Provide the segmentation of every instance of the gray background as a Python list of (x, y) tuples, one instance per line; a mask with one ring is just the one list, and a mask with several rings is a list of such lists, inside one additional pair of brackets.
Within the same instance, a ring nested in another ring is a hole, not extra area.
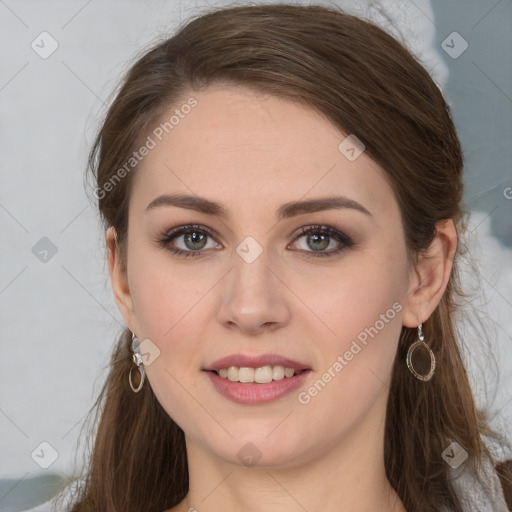
[(437, 46), (453, 31), (458, 32), (468, 43), (468, 48), (459, 58), (453, 59), (445, 54), (444, 59), (449, 68), (449, 76), (445, 91), (453, 110), (454, 117), (466, 158), (465, 180), (466, 188), (466, 203), (470, 209), (484, 211), (490, 214), (492, 233), (508, 246), (512, 248), (512, 200), (503, 201), (503, 189), (512, 185), (512, 2), (507, 0), (495, 1), (457, 1), (432, 0), (435, 15)]

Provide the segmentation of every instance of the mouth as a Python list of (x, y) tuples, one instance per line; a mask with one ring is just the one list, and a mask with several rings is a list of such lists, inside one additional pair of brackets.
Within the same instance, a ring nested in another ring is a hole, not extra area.
[(233, 367), (207, 370), (203, 370), (215, 390), (223, 396), (233, 402), (245, 405), (263, 405), (280, 399), (290, 394), (307, 383), (311, 369), (303, 369), (296, 371), (292, 368), (280, 365), (266, 366), (254, 368), (250, 367)]
[(310, 372), (311, 370), (306, 368), (302, 369), (295, 369), (292, 367), (286, 367), (282, 365), (266, 365), (258, 368), (246, 367), (240, 367), (232, 366), (215, 370), (204, 370), (215, 374), (220, 377), (231, 382), (266, 384), (275, 381), (280, 381), (298, 376), (305, 372)]
[(216, 373), (216, 375), (224, 379), (234, 382), (251, 383), (267, 383), (273, 381), (278, 381), (297, 376), (303, 372), (309, 370), (313, 370), (307, 364), (276, 354), (271, 354), (251, 355), (239, 353), (224, 357), (214, 362), (203, 370)]
[(203, 369), (214, 389), (226, 398), (236, 403), (248, 405), (262, 405), (284, 397), (305, 384), (313, 370), (309, 365), (280, 355), (271, 353), (255, 355), (237, 353), (227, 356), (217, 360), (209, 366)]

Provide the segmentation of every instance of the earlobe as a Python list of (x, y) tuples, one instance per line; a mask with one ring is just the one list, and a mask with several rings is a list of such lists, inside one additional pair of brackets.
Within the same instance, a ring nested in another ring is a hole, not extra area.
[(403, 325), (407, 327), (417, 327), (419, 323), (425, 322), (430, 317), (440, 301), (445, 291), (450, 277), (457, 248), (458, 241), (456, 228), (452, 218), (436, 223), (436, 233), (427, 251), (420, 253), (415, 264), (411, 269), (409, 281), (409, 288), (402, 318)]
[(120, 265), (117, 242), (117, 235), (114, 227), (110, 226), (107, 230), (106, 235), (106, 240), (108, 263), (109, 271), (113, 293), (119, 310), (128, 326), (132, 325), (133, 315), (133, 305), (128, 283), (126, 272)]

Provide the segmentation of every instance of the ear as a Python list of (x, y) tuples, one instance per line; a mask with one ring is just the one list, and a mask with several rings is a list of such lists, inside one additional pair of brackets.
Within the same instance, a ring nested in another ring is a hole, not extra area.
[(416, 327), (430, 317), (440, 301), (445, 291), (453, 266), (453, 262), (457, 249), (458, 238), (456, 228), (452, 219), (440, 221), (436, 224), (436, 234), (427, 251), (420, 253), (415, 264), (411, 266), (409, 277), (409, 285), (402, 318), (403, 325), (407, 327)]
[(108, 258), (108, 264), (111, 283), (114, 295), (118, 308), (122, 315), (128, 327), (133, 332), (139, 332), (132, 329), (135, 328), (135, 318), (133, 308), (133, 304), (128, 283), (127, 272), (121, 268), (118, 251), (117, 239), (117, 235), (114, 227), (109, 227), (106, 232), (106, 242)]

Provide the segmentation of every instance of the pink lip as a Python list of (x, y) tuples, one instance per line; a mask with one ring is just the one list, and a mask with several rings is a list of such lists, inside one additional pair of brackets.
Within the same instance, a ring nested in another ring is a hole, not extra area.
[(232, 366), (240, 367), (261, 368), (259, 367), (280, 365), (286, 367), (294, 369), (296, 373), (311, 368), (307, 365), (275, 354), (263, 354), (259, 356), (252, 356), (240, 354), (234, 354), (220, 359), (211, 364), (208, 368), (204, 369), (208, 371), (217, 371), (224, 368), (228, 368)]
[(217, 391), (227, 398), (241, 404), (257, 405), (267, 403), (278, 399), (296, 389), (303, 384), (308, 375), (312, 373), (309, 369), (297, 375), (277, 381), (273, 381), (264, 384), (233, 382), (221, 377), (213, 371), (206, 371), (207, 375)]

